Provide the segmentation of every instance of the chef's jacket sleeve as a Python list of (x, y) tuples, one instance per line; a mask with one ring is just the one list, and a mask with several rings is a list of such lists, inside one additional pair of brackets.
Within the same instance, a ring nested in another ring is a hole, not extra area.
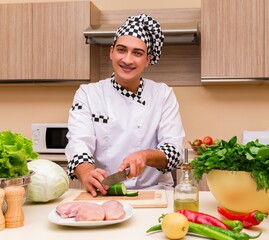
[(67, 168), (67, 172), (71, 179), (75, 179), (76, 177), (74, 173), (75, 168), (80, 164), (86, 162), (90, 163), (94, 165), (93, 153), (95, 149), (96, 139), (94, 132), (93, 124), (92, 119), (92, 115), (86, 92), (86, 86), (82, 85), (77, 91), (74, 98), (72, 105), (69, 111), (68, 126), (68, 134), (67, 132), (68, 143), (66, 147), (65, 152), (68, 162)]
[(160, 150), (165, 154), (167, 160), (167, 164), (166, 169), (157, 169), (164, 173), (172, 170), (182, 163), (183, 159), (183, 155), (184, 151), (183, 142), (185, 136), (185, 132), (183, 128), (182, 123), (181, 117), (179, 111), (179, 105), (173, 90), (169, 87), (164, 98), (162, 106), (162, 114), (161, 119), (159, 124), (158, 137), (158, 141), (159, 143), (157, 147)]

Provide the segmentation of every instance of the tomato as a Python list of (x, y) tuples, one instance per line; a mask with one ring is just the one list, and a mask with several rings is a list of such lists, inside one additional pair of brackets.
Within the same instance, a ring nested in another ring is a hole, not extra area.
[(205, 138), (204, 136), (203, 143), (207, 145), (212, 145), (213, 144), (213, 140), (212, 137), (208, 136), (206, 136)]
[(192, 144), (194, 146), (199, 146), (204, 142), (200, 139), (195, 139)]
[(166, 215), (164, 217), (161, 224), (162, 226), (162, 230), (167, 238), (172, 239), (180, 239), (184, 237), (188, 232), (189, 228), (189, 224), (188, 220), (183, 214), (174, 212)]

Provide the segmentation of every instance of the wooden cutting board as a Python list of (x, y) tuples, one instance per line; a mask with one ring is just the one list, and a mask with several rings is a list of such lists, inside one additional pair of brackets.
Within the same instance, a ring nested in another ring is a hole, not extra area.
[(95, 198), (91, 196), (91, 194), (85, 191), (83, 191), (74, 195), (63, 200), (63, 202), (74, 201), (95, 201), (101, 202), (99, 201), (117, 200), (123, 203), (129, 204), (135, 208), (163, 208), (167, 207), (167, 199), (165, 190), (139, 190), (138, 192), (138, 196), (133, 197), (121, 196), (107, 196), (99, 195)]

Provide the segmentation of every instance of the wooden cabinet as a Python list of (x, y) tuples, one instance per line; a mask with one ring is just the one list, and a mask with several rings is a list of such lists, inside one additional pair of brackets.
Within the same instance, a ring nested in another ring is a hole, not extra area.
[[(61, 83), (80, 84), (81, 82), (98, 81), (111, 75), (113, 71), (109, 57), (109, 47), (105, 46), (90, 45), (85, 43), (84, 31), (92, 24), (96, 24), (97, 20), (91, 22), (92, 19), (98, 19), (98, 24), (105, 25), (110, 24), (118, 26), (124, 22), (128, 16), (141, 14), (141, 10), (137, 9), (127, 10), (105, 10), (97, 14), (92, 14), (91, 9), (91, 1), (87, 0), (82, 1), (44, 2), (0, 4), (0, 83), (34, 83), (38, 82), (45, 83)], [(200, 54), (200, 45), (189, 43), (180, 44), (168, 43), (163, 49), (161, 61), (155, 66), (149, 67), (145, 73), (145, 78), (152, 78), (156, 81), (163, 81), (172, 86), (185, 85), (201, 85)], [(157, 19), (159, 19), (161, 24), (179, 23), (200, 22), (200, 8), (180, 8), (178, 9), (148, 9), (147, 13)]]
[[(240, 78), (244, 79), (268, 77), (268, 30), (269, 19), (266, 13), (268, 11), (268, 1), (262, 0), (202, 0), (201, 15), (201, 74), (202, 78)], [(264, 30), (267, 27), (267, 35)], [(265, 3), (267, 7), (267, 11), (265, 9)], [(267, 24), (264, 22), (266, 17)], [(266, 51), (267, 57), (264, 56)], [(266, 70), (265, 63), (267, 64)]]
[(76, 2), (56, 2), (40, 3), (18, 4), (0, 4), (0, 81), (10, 82), (16, 80), (23, 82), (25, 80), (31, 81), (32, 80), (36, 81), (42, 80), (55, 82), (65, 80), (79, 80), (90, 81), (90, 50), (89, 45), (85, 44), (85, 40), (83, 32), (89, 25), (90, 21), (90, 1), (78, 1)]
[(268, 13), (266, 14), (265, 15), (265, 76), (268, 77), (269, 77), (269, 13), (268, 15), (269, 9), (269, 1), (267, 1), (269, 0), (265, 1), (265, 13)]
[(0, 4), (0, 82), (7, 79), (11, 79), (15, 80), (23, 78), (23, 79), (27, 79), (31, 78), (32, 62), (32, 19), (31, 15), (32, 11), (32, 4)]
[(83, 32), (89, 25), (90, 20), (89, 1), (84, 1), (80, 2), (64, 2), (42, 3), (37, 3), (33, 4), (33, 79), (64, 79), (69, 80), (82, 79), (90, 79), (89, 57), (89, 46), (85, 44), (85, 40)]

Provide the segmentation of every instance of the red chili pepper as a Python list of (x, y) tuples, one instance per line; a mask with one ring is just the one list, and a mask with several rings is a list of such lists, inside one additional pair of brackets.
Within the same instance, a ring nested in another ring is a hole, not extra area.
[(219, 213), (220, 214), (230, 220), (240, 220), (243, 224), (244, 228), (250, 228), (251, 226), (255, 226), (260, 224), (264, 219), (268, 217), (268, 214), (265, 214), (257, 210), (247, 213), (239, 213), (233, 212), (223, 208), (219, 207), (217, 208)]
[(177, 212), (182, 214), (185, 215), (188, 220), (189, 221), (200, 224), (210, 225), (220, 227), (229, 230), (229, 227), (224, 223), (220, 220), (216, 218), (215, 217), (201, 212), (197, 212), (189, 210), (180, 209), (175, 212)]

